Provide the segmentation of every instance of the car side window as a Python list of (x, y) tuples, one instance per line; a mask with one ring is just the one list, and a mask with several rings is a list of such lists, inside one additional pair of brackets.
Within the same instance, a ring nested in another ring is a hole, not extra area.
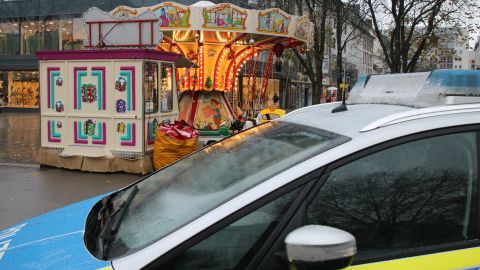
[(423, 250), (428, 253), (428, 249), (438, 245), (470, 240), (476, 237), (477, 204), (478, 200), (477, 187), (477, 159), (476, 132), (466, 132), (432, 137), (406, 143), (389, 148), (364, 157), (332, 170), (327, 176), (323, 186), (307, 207), (305, 219), (306, 224), (315, 224), (332, 226), (350, 232), (356, 237), (358, 252), (356, 259), (369, 259)]
[(195, 245), (176, 257), (161, 269), (190, 270), (197, 270), (195, 269), (210, 270), (245, 269), (251, 258), (254, 256), (276, 226), (287, 209), (300, 192), (301, 188), (297, 188), (233, 222)]

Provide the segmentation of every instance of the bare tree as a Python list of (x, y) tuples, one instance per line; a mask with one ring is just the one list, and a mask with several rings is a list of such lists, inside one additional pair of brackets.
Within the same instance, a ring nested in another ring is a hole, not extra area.
[(295, 48), (292, 49), (294, 53), (304, 68), (308, 77), (312, 83), (312, 104), (318, 104), (321, 102), (322, 90), (322, 84), (323, 78), (322, 67), (324, 59), (324, 53), (326, 49), (325, 43), (326, 37), (326, 21), (332, 0), (296, 0), (292, 1), (284, 0), (276, 0), (272, 1), (260, 1), (258, 6), (264, 7), (273, 5), (289, 13), (294, 13), (295, 6), (298, 14), (300, 15), (304, 15), (304, 11), (314, 25), (314, 39), (313, 50), (306, 52), (308, 57), (303, 57), (299, 51)]
[[(360, 8), (361, 1), (357, 0), (334, 0), (331, 7), (333, 13), (334, 21), (336, 50), (337, 48), (336, 56), (337, 84), (338, 87), (343, 81), (342, 75), (343, 69), (343, 52), (348, 44), (352, 41), (360, 39), (365, 34), (370, 34), (371, 28), (365, 21), (366, 15), (367, 13)], [(341, 95), (341, 89), (337, 94)]]
[(307, 75), (312, 83), (312, 104), (317, 104), (321, 103), (322, 91), (323, 71), (322, 67), (324, 58), (326, 34), (326, 21), (330, 3), (331, 0), (295, 0), (298, 9), (301, 13), (305, 7), (311, 22), (314, 24), (314, 38), (313, 51), (309, 51), (305, 61), (295, 48), (293, 49), (295, 54), (306, 71)]
[(399, 73), (414, 72), (419, 61), (422, 55), (431, 44), (432, 38), (440, 27), (450, 27), (463, 25), (467, 25), (467, 18), (474, 16), (479, 16), (479, 9), (478, 0), (425, 0), (421, 1), (415, 0), (363, 0), (373, 23), (375, 34), (381, 46), (386, 62), (392, 73)]

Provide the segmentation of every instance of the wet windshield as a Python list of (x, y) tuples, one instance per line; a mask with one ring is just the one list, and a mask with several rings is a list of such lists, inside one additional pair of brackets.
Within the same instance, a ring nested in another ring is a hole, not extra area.
[[(349, 140), (343, 136), (322, 130), (287, 122), (277, 121), (259, 126), (231, 137), (189, 156), (182, 160), (167, 167), (114, 197), (110, 203), (112, 211), (110, 220), (106, 222), (106, 226), (97, 224), (95, 233), (87, 230), (91, 220), (87, 220), (87, 229), (86, 234), (91, 235), (91, 243), (86, 237), (86, 244), (92, 254), (98, 254), (99, 259), (112, 259), (129, 254), (159, 240), (173, 231), (260, 183), (300, 162)], [(132, 189), (135, 194), (131, 197)], [(103, 249), (99, 253), (96, 249)], [(92, 217), (97, 218), (98, 214)]]

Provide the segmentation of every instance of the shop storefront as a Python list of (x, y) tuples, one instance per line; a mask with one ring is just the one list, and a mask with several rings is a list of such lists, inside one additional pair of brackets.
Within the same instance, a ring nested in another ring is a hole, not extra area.
[(39, 81), (38, 72), (34, 71), (0, 71), (0, 94), (1, 100), (0, 104), (4, 107), (11, 108), (16, 108), (35, 109), (39, 107)]
[(35, 110), (39, 108), (39, 86), (38, 63), (34, 58), (34, 55), (37, 50), (66, 50), (79, 49), (83, 47), (83, 43), (84, 33), (81, 18), (77, 18), (70, 16), (47, 16), (42, 18), (28, 19), (0, 19), (0, 106), (4, 112), (9, 109), (33, 109)]
[(289, 88), (286, 94), (286, 109), (293, 110), (307, 106), (312, 105), (312, 90), (311, 83), (303, 81), (297, 80), (292, 80)]
[[(83, 12), (92, 7), (97, 7), (103, 10), (110, 10), (127, 2), (123, 1), (109, 1), (87, 0), (78, 1), (58, 0), (33, 1), (29, 0), (0, 1), (0, 105), (1, 111), (8, 111), (8, 107), (16, 110), (38, 108), (38, 99), (36, 95), (38, 82), (38, 62), (35, 58), (35, 52), (41, 50), (72, 50), (83, 49), (83, 41), (86, 37), (83, 22)], [(159, 1), (128, 0), (128, 4), (132, 7), (143, 7), (149, 3), (153, 4)], [(185, 0), (178, 3), (189, 5), (198, 1), (196, 0)], [(230, 2), (241, 6), (247, 4), (243, 1), (234, 0)]]

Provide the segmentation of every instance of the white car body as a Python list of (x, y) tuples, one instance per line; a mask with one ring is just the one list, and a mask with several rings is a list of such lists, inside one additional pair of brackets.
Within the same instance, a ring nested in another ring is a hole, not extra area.
[(331, 110), (341, 103), (322, 104), (298, 110), (286, 115), (281, 120), (309, 126), (334, 132), (351, 138), (351, 140), (290, 168), (236, 197), (172, 233), (155, 243), (133, 254), (113, 260), (112, 264), (115, 269), (137, 269), (145, 266), (155, 259), (192, 237), (238, 210), (291, 182), (319, 168), (356, 152), (393, 139), (429, 130), (480, 123), (480, 104), (454, 105), (417, 109), (403, 106), (370, 104), (348, 105), (348, 111), (332, 114)]

